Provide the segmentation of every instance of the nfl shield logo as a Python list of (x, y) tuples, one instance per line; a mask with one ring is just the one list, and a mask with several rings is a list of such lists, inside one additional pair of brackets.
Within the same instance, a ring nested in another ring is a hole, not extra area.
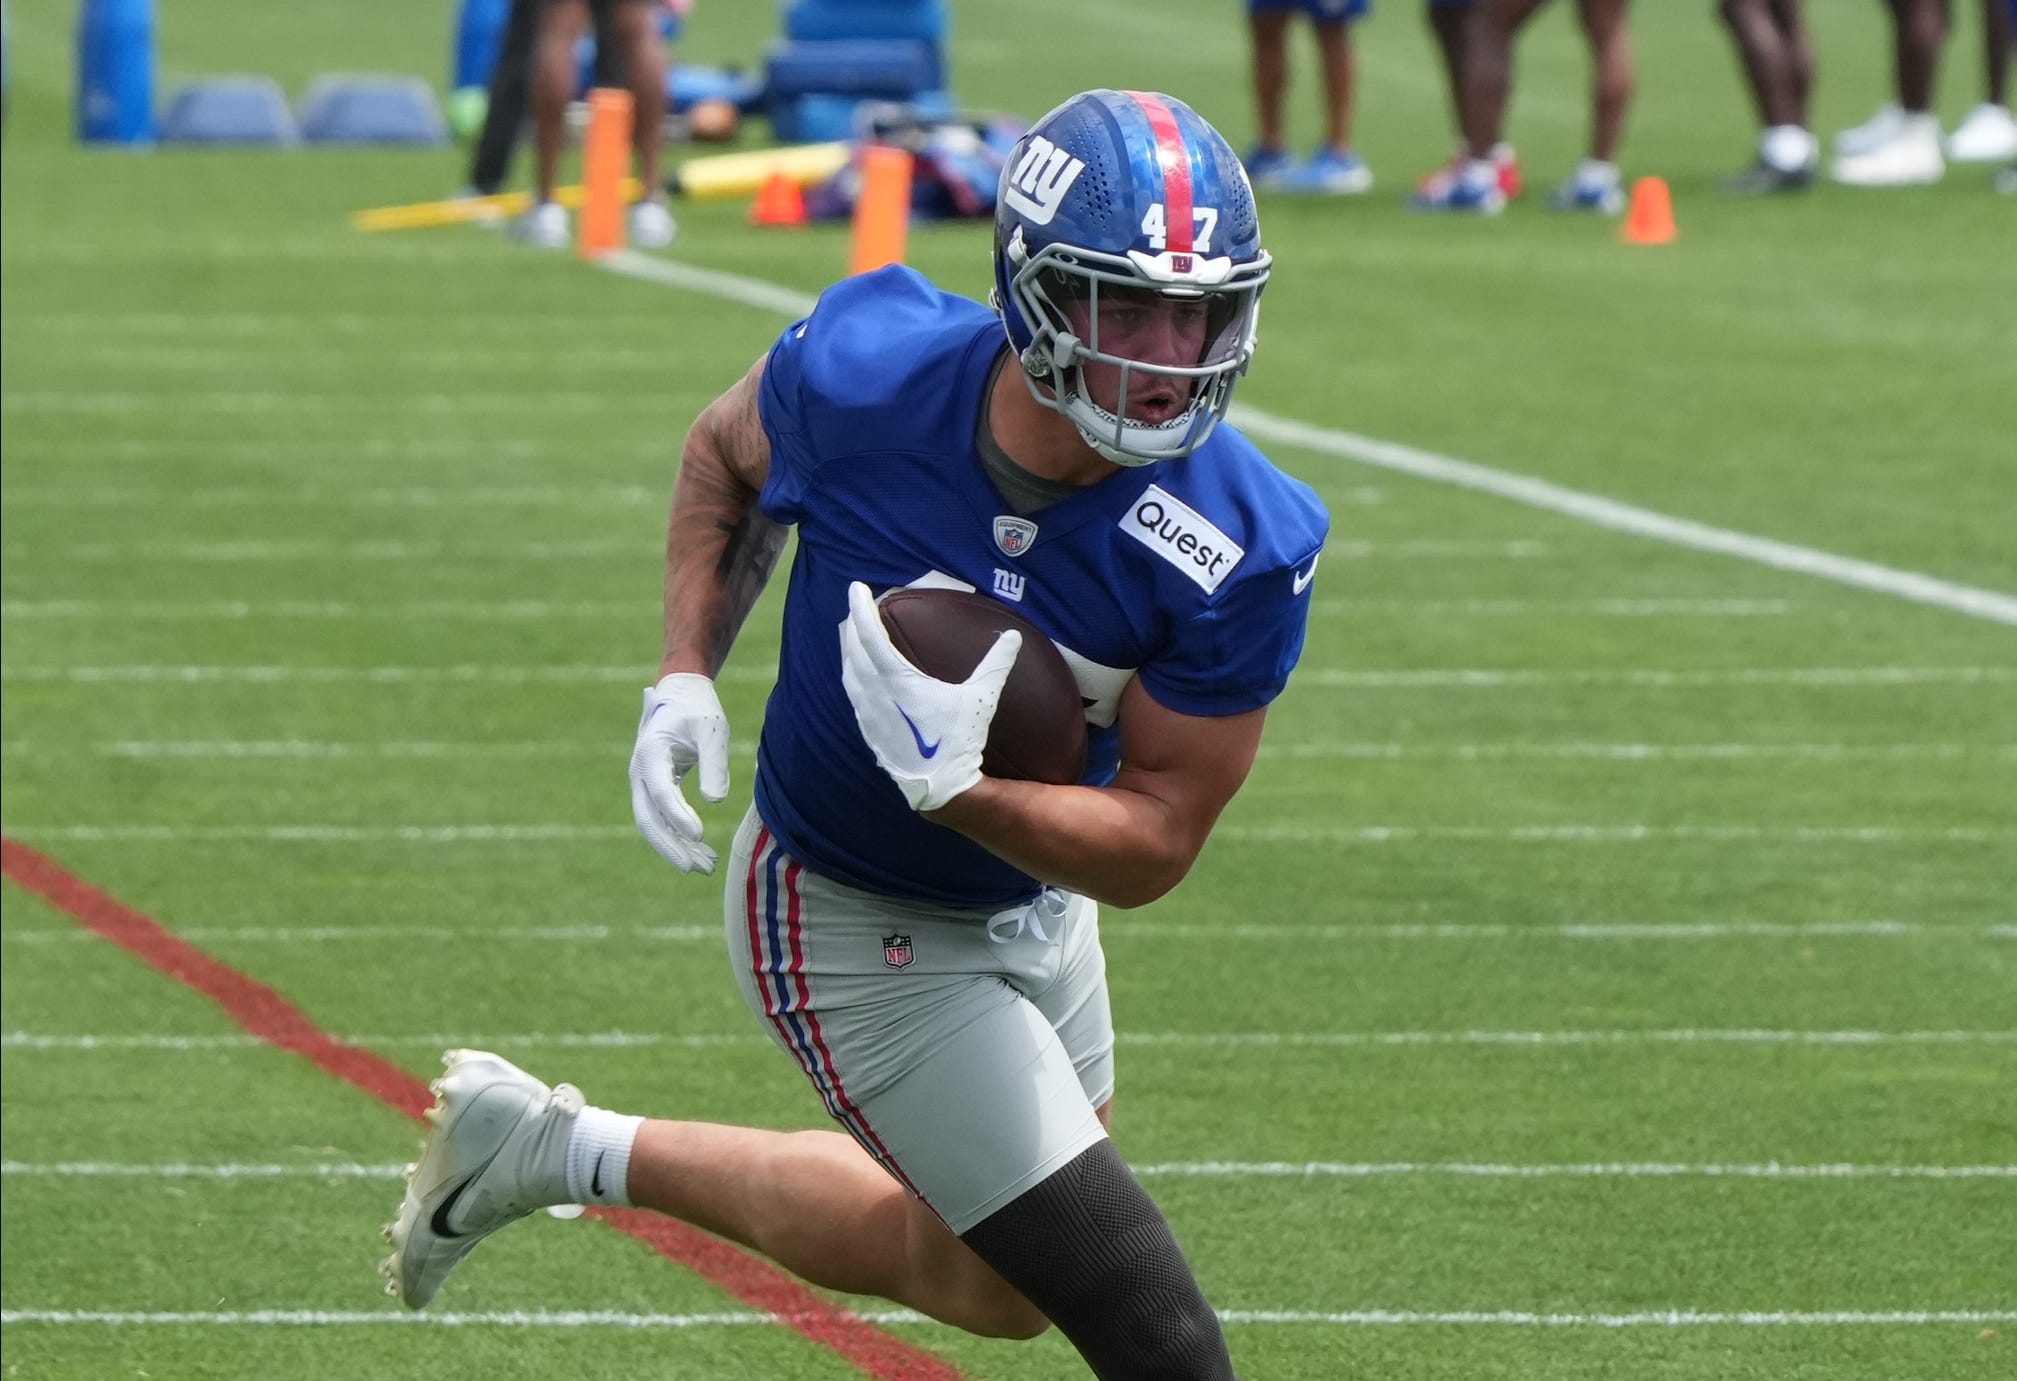
[(1038, 530), (1036, 524), (1020, 517), (1004, 515), (995, 517), (993, 528), (995, 541), (1002, 552), (1011, 557), (1020, 556), (1032, 545)]
[(914, 956), (911, 937), (900, 933), (882, 937), (884, 963), (890, 968), (899, 969), (909, 966), (913, 962)]

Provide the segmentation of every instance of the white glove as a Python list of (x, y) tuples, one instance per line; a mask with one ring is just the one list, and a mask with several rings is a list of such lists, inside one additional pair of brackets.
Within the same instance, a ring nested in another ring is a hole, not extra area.
[(729, 728), (711, 679), (696, 673), (671, 673), (643, 691), (643, 711), (629, 770), (634, 819), (646, 839), (658, 853), (682, 872), (712, 873), (717, 852), (702, 841), (703, 823), (681, 793), (681, 780), (698, 765), (700, 793), (711, 802), (723, 801), (729, 790), (727, 755)]
[(857, 581), (849, 586), (849, 615), (840, 625), (842, 679), (863, 736), (882, 769), (896, 782), (914, 811), (938, 809), (978, 783), (989, 728), (1004, 684), (1021, 646), (1020, 632), (1004, 631), (964, 683), (948, 683), (924, 674), (903, 657), (891, 641), (867, 586)]

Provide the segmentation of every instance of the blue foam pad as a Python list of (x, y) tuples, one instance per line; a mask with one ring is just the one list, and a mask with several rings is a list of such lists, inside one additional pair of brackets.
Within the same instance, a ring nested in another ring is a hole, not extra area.
[(432, 89), (419, 77), (379, 75), (327, 75), (314, 78), (302, 100), (299, 121), (303, 139), (316, 143), (436, 146), (448, 143), (449, 131)]
[(944, 40), (948, 30), (948, 9), (943, 0), (799, 0), (784, 7), (783, 31), (786, 38), (797, 40), (870, 39), (913, 39)]
[(768, 102), (767, 115), (774, 137), (785, 142), (821, 143), (845, 140), (853, 138), (855, 110), (863, 103), (862, 98), (814, 93)]
[(739, 71), (680, 62), (670, 67), (666, 75), (667, 107), (677, 113), (683, 113), (699, 100), (727, 99), (745, 113), (759, 108), (763, 103), (765, 93), (761, 78)]
[(767, 97), (774, 101), (809, 93), (837, 94), (902, 100), (918, 92), (941, 86), (937, 49), (929, 42), (918, 40), (789, 41), (771, 46), (765, 59)]
[(299, 143), (300, 133), (279, 83), (265, 76), (217, 76), (192, 79), (176, 87), (160, 125), (160, 140), (165, 143), (224, 145), (293, 145)]

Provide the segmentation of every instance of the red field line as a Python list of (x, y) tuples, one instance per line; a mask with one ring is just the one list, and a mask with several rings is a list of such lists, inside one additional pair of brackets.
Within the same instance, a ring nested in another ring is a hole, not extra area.
[[(434, 1101), (424, 1081), (379, 1056), (329, 1035), (280, 993), (214, 958), (35, 850), (11, 840), (0, 840), (0, 873), (162, 973), (211, 998), (247, 1033), (304, 1057), (323, 1070), (416, 1120)], [(720, 1239), (670, 1218), (634, 1209), (596, 1209), (592, 1214), (700, 1275), (752, 1307), (775, 1314), (792, 1329), (880, 1381), (961, 1381), (962, 1374), (941, 1358), (905, 1343), (826, 1299), (779, 1269)]]

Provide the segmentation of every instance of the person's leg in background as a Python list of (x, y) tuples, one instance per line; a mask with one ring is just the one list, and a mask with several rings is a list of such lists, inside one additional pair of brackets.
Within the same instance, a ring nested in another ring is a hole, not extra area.
[(1724, 190), (1736, 195), (1758, 195), (1810, 187), (1818, 158), (1818, 143), (1811, 131), (1808, 109), (1814, 62), (1813, 46), (1805, 30), (1800, 0), (1721, 0), (1719, 14), (1732, 36), (1758, 113), (1761, 131), (1754, 166), (1724, 182)]
[(607, 26), (625, 56), (626, 81), (633, 96), (633, 145), (636, 156), (636, 174), (644, 190), (630, 208), (628, 223), (629, 242), (637, 249), (658, 249), (672, 243), (677, 227), (664, 202), (661, 175), (662, 124), (666, 106), (665, 84), (666, 56), (658, 25), (657, 0), (617, 0)]
[(2001, 162), (2017, 156), (2017, 117), (2013, 117), (2007, 96), (2008, 79), (2013, 53), (2013, 26), (2011, 9), (2005, 0), (1983, 0), (1983, 35), (1985, 70), (1984, 100), (1974, 107), (1949, 137), (1946, 148), (1947, 158), (1957, 162)]
[(1937, 182), (1944, 174), (1941, 133), (1933, 102), (1940, 53), (1949, 26), (1947, 0), (1887, 0), (1893, 22), (1896, 101), (1881, 108), (1870, 121), (1836, 136), (1833, 178), (1852, 185), (1889, 186)]
[(1625, 204), (1616, 156), (1636, 78), (1626, 16), (1629, 0), (1579, 0), (1579, 19), (1590, 48), (1592, 60), (1591, 131), (1589, 151), (1570, 178), (1550, 198), (1555, 209), (1586, 211), (1608, 215), (1619, 213)]
[(1256, 116), (1256, 143), (1244, 160), (1250, 180), (1258, 187), (1279, 186), (1291, 165), (1284, 128), (1284, 112), (1288, 82), (1286, 33), (1294, 8), (1284, 0), (1250, 0), (1247, 17), (1250, 46), (1250, 69)]
[(590, 19), (587, 0), (539, 0), (539, 21), (531, 83), (536, 171), (534, 204), (514, 226), (516, 237), (543, 248), (564, 248), (570, 241), (568, 213), (554, 201), (561, 155), (566, 136), (566, 112), (579, 78), (575, 48)]
[(501, 190), (509, 172), (526, 114), (543, 0), (513, 0), (501, 39), (498, 59), (490, 77), (484, 120), (472, 156), (468, 185), (476, 195), (492, 195)]
[(1370, 189), (1373, 174), (1353, 150), (1351, 137), (1356, 85), (1356, 56), (1350, 33), (1351, 22), (1365, 11), (1365, 0), (1320, 0), (1310, 13), (1319, 56), (1325, 110), (1325, 139), (1308, 161), (1290, 174), (1289, 184), (1300, 190), (1333, 194), (1356, 194)]

